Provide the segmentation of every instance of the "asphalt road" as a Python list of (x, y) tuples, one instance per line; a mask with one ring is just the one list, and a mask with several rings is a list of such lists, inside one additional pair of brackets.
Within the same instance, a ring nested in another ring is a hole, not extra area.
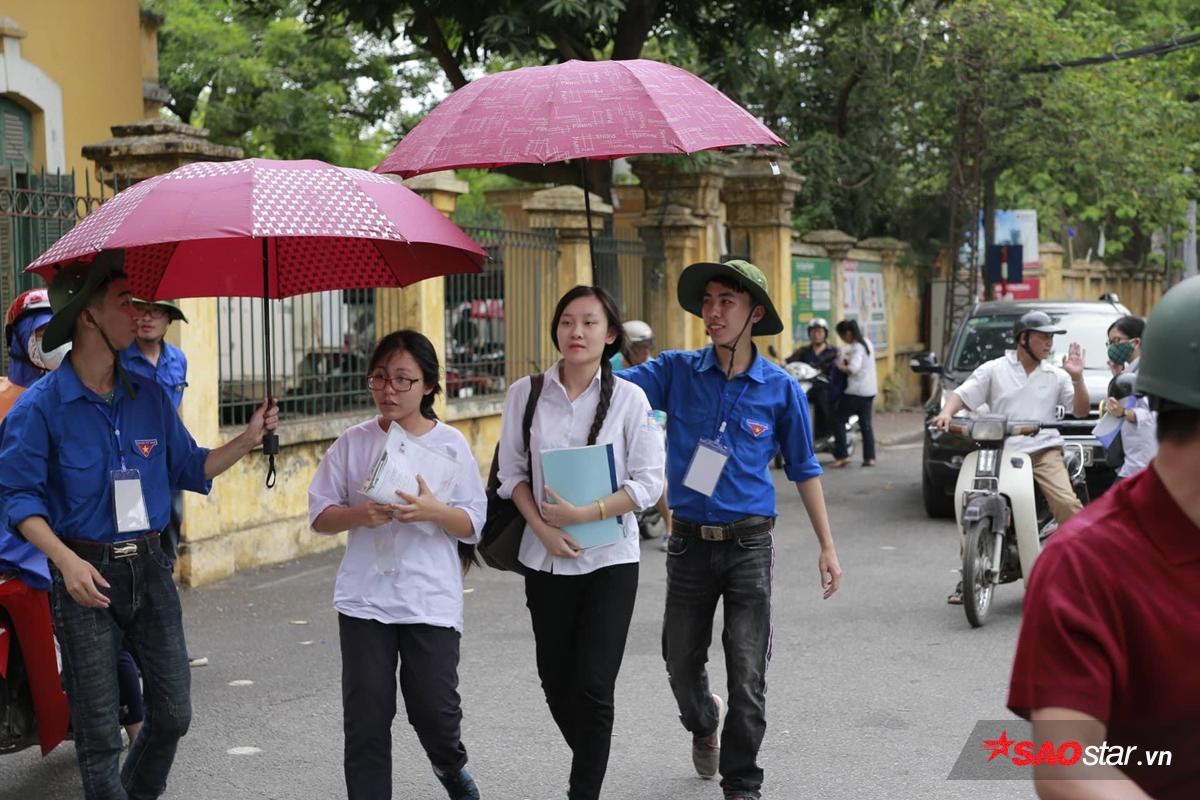
[[(835, 598), (822, 602), (817, 578), (815, 541), (795, 490), (776, 472), (780, 494), (774, 605), (775, 651), (768, 675), (768, 732), (759, 758), (767, 773), (764, 796), (772, 800), (894, 798), (1000, 798), (1033, 796), (1028, 782), (949, 782), (946, 777), (977, 720), (1009, 718), (1003, 706), (1023, 595), (1019, 584), (1000, 587), (988, 626), (972, 631), (960, 609), (944, 605), (958, 554), (953, 523), (925, 520), (919, 494), (919, 444), (882, 449), (878, 468), (849, 467), (826, 475), (824, 480), (845, 581)], [(343, 797), (339, 650), (331, 594), (339, 552), (235, 576), (221, 584), (183, 592), (190, 651), (210, 664), (193, 670), (194, 723), (181, 745), (165, 798), (229, 798), (319, 799)], [(564, 798), (569, 757), (545, 706), (535, 672), (533, 646), (521, 583), (512, 576), (481, 569), (468, 575), (461, 683), (470, 766), (486, 799), (545, 800)], [(720, 800), (719, 785), (696, 777), (690, 765), (690, 738), (678, 723), (660, 657), (659, 640), (664, 593), (663, 552), (645, 545), (637, 607), (617, 691), (616, 727), (604, 797), (614, 800)], [(0, 758), (0, 799), (81, 797), (73, 749), (68, 743), (42, 759), (34, 749)], [(394, 728), (395, 797), (402, 800), (444, 798), (402, 713)], [(719, 636), (709, 664), (715, 687), (725, 685)]]

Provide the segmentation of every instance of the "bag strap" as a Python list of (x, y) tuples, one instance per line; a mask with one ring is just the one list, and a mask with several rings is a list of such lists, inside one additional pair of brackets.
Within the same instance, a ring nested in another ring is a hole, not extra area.
[(522, 423), (523, 442), (527, 455), (527, 471), (532, 481), (532, 461), (530, 448), (531, 430), (532, 422), (538, 400), (544, 384), (544, 373), (538, 373), (531, 376), (530, 381), (530, 391), (525, 408)]

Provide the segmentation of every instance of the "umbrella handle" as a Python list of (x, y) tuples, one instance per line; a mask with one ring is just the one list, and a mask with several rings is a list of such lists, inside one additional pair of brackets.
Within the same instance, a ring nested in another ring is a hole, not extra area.
[(265, 483), (267, 488), (274, 488), (276, 481), (276, 476), (275, 457), (279, 452), (279, 439), (277, 434), (273, 433), (264, 433), (262, 439), (262, 446), (263, 454), (267, 456), (268, 462), (268, 468)]

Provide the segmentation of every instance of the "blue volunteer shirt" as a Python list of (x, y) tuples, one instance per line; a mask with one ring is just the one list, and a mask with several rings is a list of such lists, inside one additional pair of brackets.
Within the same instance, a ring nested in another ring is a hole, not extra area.
[(187, 358), (181, 350), (165, 341), (161, 342), (162, 349), (157, 365), (153, 364), (143, 355), (136, 341), (120, 353), (121, 361), (128, 371), (140, 375), (158, 383), (167, 394), (177, 411), (186, 388)]
[(80, 382), (68, 357), (61, 366), (24, 392), (0, 425), (0, 505), (3, 522), (14, 532), (20, 522), (32, 516), (43, 516), (59, 537), (110, 542), (138, 536), (138, 531), (118, 535), (115, 525), (111, 471), (122, 468), (121, 454), (126, 468), (139, 470), (151, 530), (161, 530), (169, 521), (172, 490), (189, 490), (206, 494), (212, 486), (203, 473), (208, 450), (197, 445), (183, 425), (165, 392), (155, 383), (135, 374), (128, 377), (137, 393), (131, 398), (118, 379), (111, 407)]
[[(806, 400), (800, 394), (798, 384), (784, 370), (756, 354), (748, 370), (727, 382), (711, 346), (699, 351), (668, 351), (643, 364), (620, 372), (620, 376), (642, 387), (652, 407), (667, 413), (667, 471), (670, 507), (682, 519), (699, 524), (724, 524), (750, 515), (777, 516), (774, 485), (769, 468), (777, 450), (782, 451), (789, 480), (803, 481), (823, 473), (812, 448), (811, 428)], [(683, 486), (683, 480), (700, 439), (717, 439), (720, 420), (729, 418), (721, 442), (732, 451), (711, 498)]]

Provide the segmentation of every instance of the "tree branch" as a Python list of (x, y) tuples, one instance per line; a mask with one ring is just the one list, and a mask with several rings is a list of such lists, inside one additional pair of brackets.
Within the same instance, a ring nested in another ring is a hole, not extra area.
[(450, 50), (439, 24), (424, 3), (414, 2), (412, 6), (413, 10), (413, 28), (426, 38), (425, 47), (436, 60), (454, 89), (461, 88), (469, 82)]
[(639, 58), (647, 38), (659, 13), (659, 0), (630, 0), (618, 19), (613, 39), (613, 52), (611, 57), (615, 60), (634, 59)]

